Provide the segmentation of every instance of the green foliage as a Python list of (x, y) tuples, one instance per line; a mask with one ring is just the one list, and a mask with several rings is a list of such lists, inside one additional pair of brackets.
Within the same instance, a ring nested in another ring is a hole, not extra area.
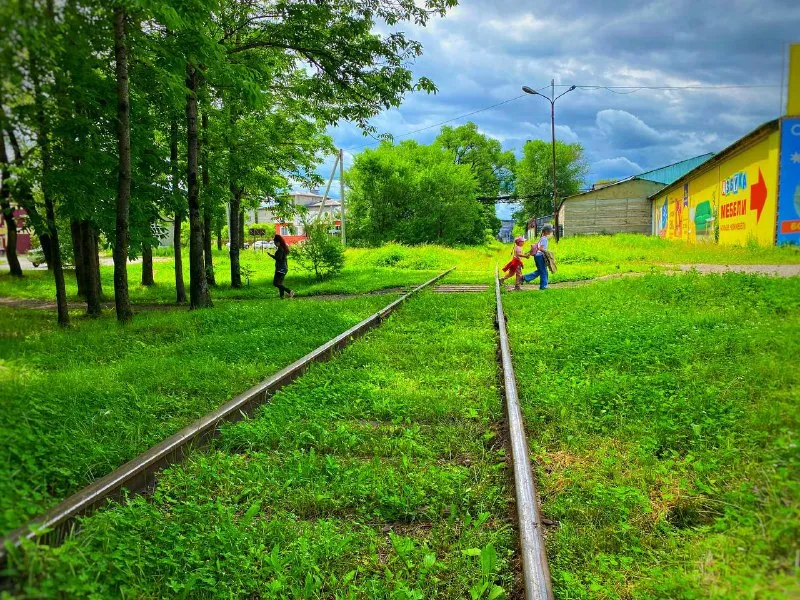
[(407, 303), (377, 331), (353, 344), (329, 362), (313, 365), (304, 376), (280, 391), (250, 419), (225, 426), (214, 447), (163, 473), (152, 496), (113, 506), (82, 521), (82, 529), (59, 548), (30, 547), (15, 561), (16, 579), (26, 595), (40, 597), (78, 596), (322, 598), (464, 598), (469, 590), (485, 599), (516, 591), (512, 566), (515, 544), (508, 508), (503, 446), (496, 437), (503, 410), (496, 391), (495, 348), (491, 296), (442, 297), (428, 293)]
[[(458, 127), (443, 126), (433, 145), (438, 145), (453, 152), (456, 164), (464, 164), (469, 166), (478, 184), (477, 193), (484, 198), (493, 198), (499, 195), (513, 193), (515, 186), (515, 177), (516, 159), (512, 151), (503, 151), (500, 141), (479, 132), (475, 123), (470, 122)], [(492, 236), (496, 235), (501, 225), (495, 213), (495, 202), (483, 201), (483, 207), (487, 228)]]
[[(4, 533), (116, 467), (342, 331), (386, 304), (386, 298), (374, 297), (333, 303), (313, 300), (293, 303), (262, 301), (243, 303), (221, 302), (216, 312), (152, 311), (139, 314), (134, 324), (122, 329), (114, 326), (112, 313), (100, 319), (78, 321), (68, 333), (55, 328), (46, 312), (0, 309), (0, 336), (4, 340), (0, 347), (0, 459), (13, 477), (3, 478), (0, 487), (0, 532)], [(275, 344), (274, 339), (292, 339), (292, 344)]]
[(330, 233), (334, 223), (327, 221), (304, 221), (304, 227), (307, 238), (303, 243), (295, 247), (296, 259), (302, 268), (313, 272), (317, 280), (324, 280), (339, 273), (343, 269), (345, 258), (344, 249), (339, 238)]
[(751, 597), (795, 597), (800, 590), (792, 569), (797, 554), (800, 461), (796, 450), (800, 373), (794, 359), (800, 352), (800, 280), (733, 274), (722, 276), (690, 274), (673, 276), (658, 275), (537, 294), (508, 295), (505, 303), (531, 452), (536, 459), (543, 514), (560, 524), (547, 538), (553, 585), (560, 597), (636, 598)]
[(435, 243), (447, 245), (483, 243), (484, 237), (484, 221), (482, 207), (476, 199), (478, 183), (468, 165), (454, 163), (452, 153), (438, 146), (422, 146), (413, 141), (405, 141), (396, 146), (384, 141), (378, 149), (367, 150), (356, 157), (354, 165), (346, 175), (350, 187), (348, 235), (356, 243), (375, 245), (390, 241), (412, 244)]
[[(245, 207), (257, 205), (266, 195), (281, 200), (290, 180), (312, 182), (319, 156), (333, 149), (325, 128), (346, 118), (371, 133), (370, 119), (386, 108), (398, 106), (405, 94), (417, 90), (432, 92), (436, 87), (425, 77), (415, 80), (410, 69), (423, 47), (400, 30), (403, 22), (423, 26), (455, 5), (455, 0), (383, 0), (326, 2), (205, 0), (175, 3), (164, 0), (146, 0), (124, 4), (130, 111), (131, 191), (128, 255), (134, 259), (143, 245), (155, 245), (162, 215), (187, 216), (187, 189), (203, 209), (189, 214), (190, 220), (209, 218), (215, 231), (224, 220), (224, 204), (233, 197)], [(0, 98), (4, 133), (15, 135), (14, 153), (19, 159), (9, 181), (13, 201), (27, 208), (38, 234), (44, 233), (42, 194), (52, 199), (58, 220), (86, 220), (115, 246), (119, 138), (112, 17), (118, 5), (89, 0), (61, 2), (11, 0), (0, 5), (0, 70), (4, 75)], [(199, 140), (199, 172), (188, 175), (190, 144), (194, 155), (196, 136)], [(187, 271), (202, 279), (197, 253), (191, 255)], [(203, 285), (190, 288), (199, 301)], [(196, 103), (198, 126), (190, 116)]]
[[(539, 217), (553, 214), (553, 172), (552, 143), (540, 140), (530, 140), (524, 145), (523, 155), (517, 166), (516, 190), (521, 199), (523, 208), (519, 216), (524, 221), (532, 217)], [(561, 201), (568, 196), (578, 193), (583, 185), (585, 176), (588, 172), (588, 165), (584, 157), (583, 147), (578, 143), (567, 143), (556, 140), (556, 178), (559, 207)]]

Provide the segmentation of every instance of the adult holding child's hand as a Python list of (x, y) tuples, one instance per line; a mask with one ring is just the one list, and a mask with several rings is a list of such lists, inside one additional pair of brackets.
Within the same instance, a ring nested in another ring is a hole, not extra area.
[(547, 289), (548, 285), (548, 270), (544, 254), (548, 249), (549, 239), (553, 232), (553, 228), (549, 225), (545, 225), (542, 229), (542, 235), (538, 243), (532, 245), (528, 256), (533, 255), (534, 260), (537, 268), (535, 272), (523, 275), (522, 279), (524, 283), (529, 283), (538, 277), (540, 278), (540, 289)]

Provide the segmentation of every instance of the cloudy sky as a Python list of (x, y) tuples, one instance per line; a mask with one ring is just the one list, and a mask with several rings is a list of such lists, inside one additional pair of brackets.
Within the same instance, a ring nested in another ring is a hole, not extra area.
[[(410, 135), (406, 133), (511, 99), (501, 106), (451, 122), (451, 126), (473, 120), (483, 132), (500, 140), (505, 148), (519, 153), (526, 139), (550, 139), (549, 104), (541, 98), (522, 94), (521, 85), (542, 89), (553, 77), (557, 85), (630, 86), (763, 86), (754, 88), (665, 90), (630, 90), (576, 89), (556, 103), (556, 137), (561, 140), (583, 144), (591, 168), (587, 184), (601, 178), (626, 176), (710, 151), (718, 151), (781, 111), (781, 85), (787, 41), (800, 41), (800, 0), (463, 0), (455, 10), (424, 28), (405, 27), (408, 36), (423, 42), (424, 54), (413, 66), (414, 74), (431, 78), (440, 90), (436, 95), (410, 94), (399, 109), (388, 111), (372, 121), (379, 131), (428, 144), (438, 134), (439, 126)], [(330, 131), (337, 145), (346, 149), (346, 168), (362, 147), (375, 145), (352, 125), (344, 124)], [(319, 168), (327, 179), (333, 159)]]

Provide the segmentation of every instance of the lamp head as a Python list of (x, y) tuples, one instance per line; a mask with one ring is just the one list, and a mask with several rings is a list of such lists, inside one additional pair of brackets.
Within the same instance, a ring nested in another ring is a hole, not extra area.
[(527, 86), (523, 86), (522, 89), (525, 93), (531, 94), (534, 95), (538, 95), (538, 92)]

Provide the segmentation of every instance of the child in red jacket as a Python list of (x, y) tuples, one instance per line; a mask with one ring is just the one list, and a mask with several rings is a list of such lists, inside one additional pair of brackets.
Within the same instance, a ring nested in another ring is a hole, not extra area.
[(521, 281), (523, 262), (522, 261), (522, 257), (526, 256), (523, 252), (523, 245), (525, 240), (522, 236), (515, 238), (515, 244), (512, 251), (512, 260), (501, 269), (508, 274), (500, 279), (501, 283), (512, 276), (515, 276), (515, 288), (513, 289), (519, 290)]

